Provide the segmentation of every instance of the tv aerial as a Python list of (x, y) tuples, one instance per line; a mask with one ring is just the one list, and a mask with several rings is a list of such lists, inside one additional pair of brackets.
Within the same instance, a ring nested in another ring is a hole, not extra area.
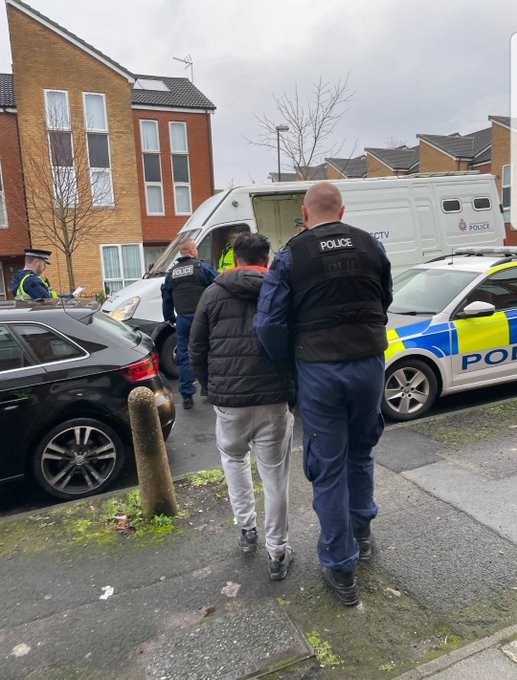
[(179, 61), (185, 64), (185, 69), (190, 68), (190, 78), (192, 83), (194, 83), (193, 74), (193, 61), (190, 53), (183, 58), (173, 57), (174, 60)]

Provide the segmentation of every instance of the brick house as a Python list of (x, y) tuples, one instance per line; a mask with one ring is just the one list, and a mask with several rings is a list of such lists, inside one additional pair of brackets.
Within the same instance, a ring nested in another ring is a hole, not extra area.
[(132, 91), (133, 118), (139, 183), (140, 205), (146, 269), (177, 233), (195, 208), (214, 193), (211, 127), (211, 114), (215, 107), (188, 79), (138, 75)]
[(418, 134), (417, 137), (420, 141), (419, 148), (419, 162), (420, 172), (464, 171), (475, 170), (481, 173), (491, 171), (491, 158), (492, 130), (491, 127), (465, 135), (457, 133), (449, 135), (440, 135)]
[(366, 153), (367, 177), (403, 176), (414, 173), (419, 172), (419, 161), (418, 146), (413, 147), (402, 146), (395, 148), (365, 148)]
[[(53, 265), (48, 273), (53, 287), (63, 292), (69, 291), (67, 261), (41, 226), (42, 222), (52, 223), (52, 196), (46, 202), (40, 198), (39, 185), (43, 177), (53, 185), (54, 198), (67, 185), (66, 207), (86, 215), (89, 227), (72, 257), (76, 285), (85, 286), (89, 293), (100, 291), (112, 292), (139, 278), (160, 247), (169, 242), (200, 202), (213, 193), (213, 168), (211, 150), (210, 116), (215, 107), (188, 80), (137, 76), (95, 48), (19, 0), (6, 0), (13, 66), (14, 89), (31, 240), (31, 245), (53, 249)], [(141, 137), (141, 120), (150, 120), (150, 125), (144, 125), (145, 136)]]
[(12, 83), (12, 77), (8, 74), (0, 74), (0, 300), (12, 297), (10, 293), (10, 285), (15, 272), (24, 264), (24, 249), (29, 247), (29, 234), (24, 194), (23, 179), (14, 94)]
[(343, 159), (341, 158), (326, 158), (325, 160), (327, 164), (327, 175), (328, 179), (341, 179), (366, 177), (367, 169), (367, 162), (365, 154), (356, 157)]
[(513, 219), (513, 230), (510, 220), (512, 174), (511, 155), (511, 146), (513, 140), (514, 148), (517, 148), (517, 124), (512, 125), (510, 117), (494, 116), (489, 116), (489, 119), (492, 123), (492, 152), (491, 156), (492, 164), (492, 171), (495, 176), (500, 193), (507, 233), (507, 243), (513, 245), (517, 245), (517, 220)]

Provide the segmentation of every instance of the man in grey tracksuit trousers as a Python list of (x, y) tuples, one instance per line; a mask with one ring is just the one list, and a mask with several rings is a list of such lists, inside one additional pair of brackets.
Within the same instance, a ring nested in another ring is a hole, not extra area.
[(234, 254), (237, 266), (222, 273), (203, 294), (198, 304), (190, 334), (189, 351), (191, 364), (202, 387), (207, 390), (209, 402), (213, 404), (216, 414), (216, 438), (227, 482), (233, 513), (241, 531), (239, 544), (243, 552), (254, 552), (257, 548), (256, 514), (250, 462), (251, 447), (256, 455), (258, 470), (263, 483), (265, 499), (265, 529), (270, 579), (280, 580), (285, 577), (292, 558), (292, 551), (288, 543), (288, 476), (293, 420), (289, 407), (294, 401), (294, 383), (290, 365), (284, 361), (271, 360), (262, 348), (252, 327), (259, 293), (266, 274), (270, 244), (264, 235), (247, 233), (239, 236), (234, 245)]

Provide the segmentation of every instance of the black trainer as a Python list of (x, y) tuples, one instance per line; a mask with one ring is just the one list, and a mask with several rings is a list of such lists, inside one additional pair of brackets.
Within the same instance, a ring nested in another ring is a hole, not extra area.
[(249, 530), (241, 530), (241, 535), (239, 539), (239, 545), (244, 553), (256, 552), (258, 545), (258, 533), (256, 528)]
[(203, 397), (207, 397), (208, 395), (208, 393), (206, 389), (202, 387), (200, 389), (200, 396)]
[(183, 408), (187, 410), (192, 409), (194, 404), (192, 396), (188, 396), (183, 398)]
[(354, 572), (345, 572), (332, 570), (326, 567), (322, 567), (322, 575), (324, 580), (334, 591), (337, 597), (342, 604), (346, 606), (353, 606), (358, 604), (359, 599), (357, 583)]
[(268, 554), (268, 569), (271, 580), (279, 581), (284, 579), (287, 575), (290, 564), (293, 559), (293, 551), (291, 547), (286, 547), (283, 557), (278, 560), (273, 560)]
[(367, 528), (354, 532), (354, 536), (359, 546), (359, 560), (365, 562), (370, 561), (374, 551), (375, 544), (373, 535), (370, 530), (369, 525)]

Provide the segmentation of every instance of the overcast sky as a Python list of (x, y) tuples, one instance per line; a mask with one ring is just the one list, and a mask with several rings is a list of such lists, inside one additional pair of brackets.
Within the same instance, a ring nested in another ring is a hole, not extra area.
[[(162, 76), (189, 76), (190, 71), (172, 57), (192, 56), (194, 64), (194, 83), (218, 107), (212, 120), (216, 186), (264, 181), (276, 167), (276, 152), (250, 145), (245, 138), (257, 139), (260, 132), (253, 114), (264, 112), (282, 124), (275, 112), (272, 94), (291, 93), (296, 84), (302, 96), (307, 97), (319, 77), (333, 84), (350, 72), (349, 89), (355, 93), (349, 108), (336, 128), (335, 143), (344, 141), (340, 156), (359, 155), (365, 146), (385, 146), (390, 138), (414, 145), (416, 133), (447, 134), (457, 131), (463, 134), (489, 126), (488, 115), (509, 115), (510, 71), (510, 36), (517, 31), (517, 6), (513, 0), (326, 0), (317, 4), (314, 0), (221, 0), (90, 0), (86, 3), (67, 0), (27, 0), (31, 6), (74, 33), (132, 71)], [(0, 72), (11, 72), (5, 8), (0, 0)]]

